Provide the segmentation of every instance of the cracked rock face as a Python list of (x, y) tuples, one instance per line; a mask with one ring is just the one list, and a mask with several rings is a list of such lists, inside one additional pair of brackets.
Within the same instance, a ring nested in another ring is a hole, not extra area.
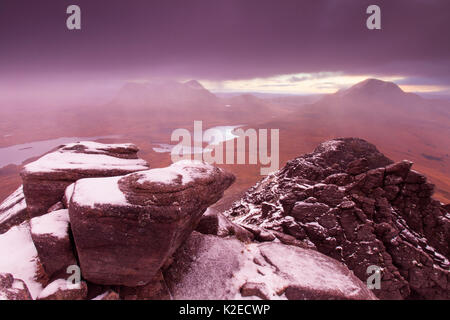
[(262, 243), (249, 243), (245, 244), (235, 238), (222, 238), (217, 236), (205, 235), (194, 232), (188, 239), (177, 251), (174, 256), (174, 261), (164, 273), (166, 283), (173, 298), (178, 299), (287, 299), (295, 300), (302, 299), (376, 299), (372, 292), (350, 271), (343, 264), (316, 251), (272, 242)]
[(412, 163), (408, 161), (394, 163), (383, 155), (372, 145), (363, 140), (354, 138), (333, 139), (319, 145), (315, 151), (288, 162), (285, 167), (260, 182), (248, 191), (226, 214), (234, 222), (250, 230), (256, 227), (272, 234), (287, 234), (308, 245), (316, 247), (318, 251), (343, 263), (364, 282), (368, 279), (367, 268), (374, 264), (382, 269), (381, 290), (373, 290), (380, 299), (424, 298), (429, 299), (450, 299), (449, 251), (450, 237), (450, 220), (449, 207), (432, 198), (434, 186), (427, 181), (426, 177), (411, 169)]
[(166, 168), (138, 172), (119, 177), (81, 179), (75, 183), (69, 205), (70, 222), (82, 271), (83, 277), (89, 281), (97, 284), (120, 285), (131, 287), (144, 285), (151, 281), (166, 260), (171, 255), (196, 227), (205, 210), (222, 197), (223, 193), (234, 181), (234, 175), (202, 162), (190, 161), (180, 161)]
[(123, 175), (138, 171), (147, 170), (149, 166), (144, 160), (138, 159), (137, 154), (138, 148), (132, 144), (106, 144), (87, 141), (83, 142), (68, 144), (64, 145), (54, 152), (48, 154), (25, 166), (21, 172), (21, 176), (23, 181), (23, 190), (26, 200), (28, 213), (30, 218), (45, 214), (51, 206), (60, 201), (63, 197), (65, 188), (75, 181), (79, 179), (91, 177), (105, 177)]

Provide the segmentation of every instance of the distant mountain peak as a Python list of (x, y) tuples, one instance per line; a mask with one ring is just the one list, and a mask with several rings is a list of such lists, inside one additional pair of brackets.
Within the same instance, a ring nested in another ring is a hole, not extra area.
[(380, 80), (378, 79), (370, 78), (358, 83), (347, 89), (339, 92), (339, 95), (343, 96), (352, 95), (365, 95), (369, 96), (382, 95), (400, 95), (405, 93), (398, 85), (392, 82)]
[(189, 87), (193, 89), (204, 90), (206, 90), (201, 83), (196, 80), (191, 80), (184, 83), (184, 84)]
[(203, 87), (198, 81), (194, 80), (186, 82), (180, 82), (172, 80), (166, 80), (162, 81), (156, 81), (145, 83), (128, 82), (123, 86), (115, 97), (114, 102), (124, 105), (143, 106), (148, 106), (154, 104), (176, 105), (192, 103), (202, 103), (206, 100), (212, 103), (216, 98), (213, 94)]
[(392, 82), (386, 81), (381, 80), (373, 78), (369, 78), (365, 80), (354, 85), (352, 88), (367, 89), (382, 89), (380, 90), (393, 89), (399, 91), (403, 91), (398, 85)]

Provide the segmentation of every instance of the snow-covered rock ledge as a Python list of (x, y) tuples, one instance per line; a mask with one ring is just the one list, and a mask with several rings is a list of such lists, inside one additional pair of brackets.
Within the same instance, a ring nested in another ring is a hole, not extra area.
[(5, 232), (13, 226), (21, 223), (27, 219), (27, 208), (23, 191), (23, 186), (21, 186), (0, 204), (0, 234)]
[(45, 155), (39, 159), (25, 166), (21, 173), (23, 183), (23, 187), (29, 215), (33, 217), (45, 214), (52, 205), (61, 200), (65, 189), (73, 182), (83, 178), (94, 177), (106, 177), (123, 175), (137, 171), (148, 170), (149, 167), (146, 161), (137, 158), (137, 154), (138, 148), (132, 144), (104, 144), (87, 141), (76, 143), (64, 145), (53, 152)]

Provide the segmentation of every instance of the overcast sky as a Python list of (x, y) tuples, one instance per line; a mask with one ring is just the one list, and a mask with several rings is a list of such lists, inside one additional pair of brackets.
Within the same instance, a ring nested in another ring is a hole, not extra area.
[[(256, 87), (272, 84), (287, 87), (292, 83), (300, 87), (303, 80), (326, 79), (326, 75), (341, 79), (335, 81), (335, 87), (366, 76), (371, 76), (394, 80), (406, 86), (448, 90), (450, 83), (450, 1), (446, 0), (227, 0), (70, 0), (42, 0), (36, 1), (0, 0), (0, 87), (7, 88), (54, 82), (60, 84), (66, 82), (108, 86), (130, 80), (143, 80), (159, 78), (199, 79), (214, 89), (232, 90), (243, 83), (257, 82)], [(82, 31), (69, 31), (66, 27), (66, 7), (71, 4), (78, 4), (82, 11)], [(382, 30), (367, 30), (365, 9), (371, 4), (378, 4), (381, 8)], [(311, 86), (332, 86), (333, 81), (311, 82)]]

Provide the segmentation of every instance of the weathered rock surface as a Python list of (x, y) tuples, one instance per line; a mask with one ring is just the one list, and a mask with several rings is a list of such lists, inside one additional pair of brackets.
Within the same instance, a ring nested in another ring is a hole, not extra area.
[(328, 141), (318, 146), (315, 151), (288, 162), (286, 166), (274, 174), (266, 178), (249, 190), (226, 214), (237, 224), (256, 226), (277, 233), (289, 234), (299, 240), (314, 243), (318, 251), (344, 263), (365, 283), (368, 276), (367, 268), (373, 264), (382, 268), (381, 290), (374, 290), (379, 298), (390, 299), (415, 298), (436, 299), (450, 299), (449, 253), (450, 235), (450, 216), (448, 207), (431, 198), (434, 186), (426, 181), (426, 177), (411, 169), (412, 163), (407, 161), (394, 163), (383, 155), (372, 145), (361, 139), (347, 138)]
[(31, 235), (39, 257), (43, 265), (45, 271), (50, 278), (56, 274), (63, 275), (67, 275), (66, 271), (68, 266), (77, 264), (69, 233), (69, 215), (67, 209), (61, 209), (42, 216), (36, 217), (30, 220), (31, 231)]
[(273, 242), (269, 243), (251, 243), (245, 244), (234, 238), (223, 238), (194, 232), (188, 239), (177, 251), (174, 256), (174, 261), (164, 273), (166, 282), (174, 299), (286, 299), (375, 299), (373, 293), (350, 271), (342, 264), (314, 250), (304, 249)]
[(30, 217), (38, 216), (46, 213), (50, 207), (62, 199), (67, 186), (79, 179), (91, 177), (102, 177), (117, 176), (148, 169), (148, 165), (144, 160), (138, 159), (137, 154), (138, 149), (135, 145), (129, 144), (104, 144), (87, 141), (83, 142), (62, 145), (59, 149), (42, 157), (36, 161), (26, 165), (21, 174), (28, 213)]
[(37, 299), (40, 300), (84, 300), (87, 296), (88, 291), (86, 282), (82, 281), (76, 284), (69, 283), (66, 279), (57, 279), (46, 286), (39, 295)]
[(195, 228), (205, 210), (222, 197), (224, 190), (230, 186), (234, 180), (234, 176), (219, 169), (201, 162), (189, 161), (180, 161), (166, 168), (139, 172), (120, 177), (81, 179), (75, 183), (69, 206), (70, 222), (84, 278), (91, 282), (99, 284), (121, 285), (131, 287), (142, 286), (150, 282), (166, 260), (190, 234)]
[(27, 286), (26, 286), (25, 282), (19, 279), (15, 279), (12, 274), (6, 273), (0, 273), (0, 300), (31, 300), (32, 298)]
[(234, 236), (241, 241), (248, 242), (254, 239), (253, 233), (238, 225), (233, 223), (221, 213), (216, 210), (212, 208), (208, 208), (201, 218), (197, 226), (196, 231), (201, 233), (206, 234), (216, 235), (221, 237)]
[(170, 300), (171, 298), (170, 293), (167, 287), (163, 276), (161, 272), (158, 272), (150, 282), (143, 286), (133, 287), (127, 287), (123, 286), (119, 287), (119, 295), (121, 299), (126, 300)]
[(25, 198), (23, 192), (23, 187), (21, 186), (13, 193), (0, 204), (0, 234), (4, 233), (9, 230), (13, 226), (18, 225), (25, 221), (28, 217), (26, 206)]

